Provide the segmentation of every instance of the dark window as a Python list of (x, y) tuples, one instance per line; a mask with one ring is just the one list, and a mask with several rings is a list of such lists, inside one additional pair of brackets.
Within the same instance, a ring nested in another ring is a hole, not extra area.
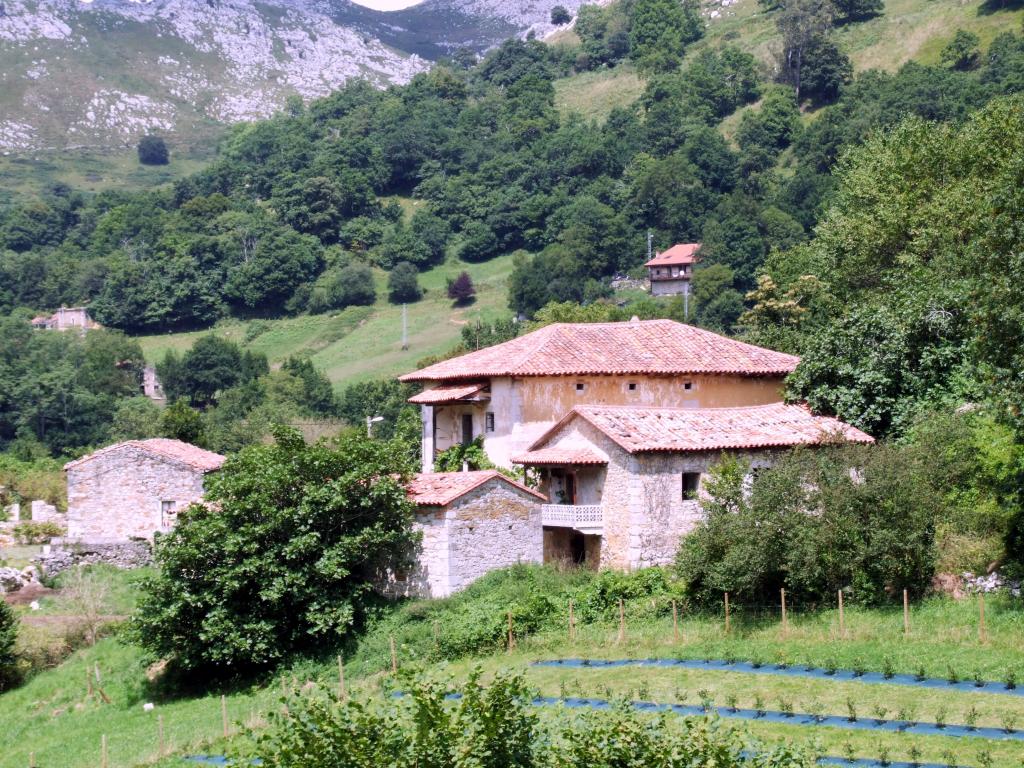
[(576, 386), (576, 391), (580, 392), (585, 390), (585, 384), (581, 382), (577, 382), (575, 386)]
[(485, 432), (494, 432), (495, 428), (495, 420), (494, 413), (488, 411), (485, 416)]
[(462, 417), (462, 445), (467, 446), (473, 442), (473, 423), (471, 414), (464, 414)]
[(634, 382), (629, 382), (628, 385), (628, 390), (631, 391), (635, 391), (637, 388), (637, 384)]
[(683, 385), (684, 390), (691, 390), (692, 388), (692, 382), (685, 382)]
[(689, 500), (693, 500), (697, 498), (700, 482), (700, 473), (696, 472), (686, 472), (682, 474), (682, 498), (684, 501)]

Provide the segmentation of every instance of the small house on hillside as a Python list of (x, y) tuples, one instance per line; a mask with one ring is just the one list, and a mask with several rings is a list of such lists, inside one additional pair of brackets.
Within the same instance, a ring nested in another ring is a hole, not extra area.
[(415, 526), (423, 535), (411, 570), (389, 573), (382, 587), (389, 594), (427, 597), (443, 597), (465, 587), (491, 570), (520, 563), (543, 562), (543, 541), (541, 521), (541, 504), (547, 500), (543, 495), (493, 470), (416, 474), (409, 486), (409, 497), (416, 507)]
[(222, 466), (226, 457), (177, 440), (158, 438), (116, 443), (65, 465), (68, 493), (67, 536), (70, 541), (94, 542), (123, 541), (132, 538), (153, 538), (154, 533), (167, 531), (174, 526), (179, 510), (203, 499), (205, 477)]
[(652, 296), (689, 295), (693, 270), (699, 258), (700, 243), (676, 244), (664, 252), (659, 253), (644, 265), (648, 268)]
[(87, 330), (98, 329), (102, 327), (91, 318), (86, 307), (62, 307), (50, 316), (39, 316), (32, 319), (31, 323), (32, 327), (38, 330)]

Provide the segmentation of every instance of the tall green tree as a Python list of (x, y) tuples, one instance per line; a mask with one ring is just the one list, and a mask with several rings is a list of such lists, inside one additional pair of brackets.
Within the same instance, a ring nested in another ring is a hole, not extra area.
[(641, 69), (657, 72), (666, 72), (678, 68), (681, 63), (686, 45), (703, 37), (704, 27), (698, 4), (679, 0), (635, 0), (632, 7), (630, 38), (630, 56)]
[(276, 666), (292, 654), (340, 645), (364, 621), (373, 593), (371, 583), (383, 566), (402, 561), (414, 542), (412, 510), (404, 485), (412, 468), (400, 445), (368, 439), (357, 429), (334, 444), (306, 445), (297, 431), (277, 427), (274, 444), (245, 448), (208, 480), (207, 505), (194, 505), (181, 512), (176, 528), (159, 541), (154, 552), (159, 571), (145, 583), (133, 626), (142, 645), (158, 657), (168, 657), (194, 676), (243, 677)]

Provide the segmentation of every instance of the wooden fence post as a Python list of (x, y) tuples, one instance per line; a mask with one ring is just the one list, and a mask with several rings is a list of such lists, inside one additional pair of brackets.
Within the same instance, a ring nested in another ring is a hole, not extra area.
[(29, 768), (36, 768), (35, 763), (34, 752), (30, 752), (29, 759)]
[(725, 591), (724, 596), (725, 620), (725, 633), (729, 635), (730, 629), (730, 608), (729, 593)]
[(101, 768), (108, 768), (108, 749), (107, 736), (102, 734), (101, 739)]
[(343, 657), (339, 654), (338, 659), (339, 687), (339, 695), (342, 701), (347, 700), (347, 694), (345, 680)]
[(394, 638), (392, 634), (389, 639), (391, 657), (392, 665), (392, 673), (396, 674), (398, 670), (396, 648)]
[(576, 637), (576, 623), (574, 611), (574, 602), (571, 598), (569, 601), (569, 641), (575, 641)]
[(844, 605), (843, 590), (842, 592), (841, 588), (838, 592), (839, 627), (840, 638), (845, 637)]
[(619, 630), (617, 642), (621, 644), (625, 642), (626, 634), (624, 607), (624, 603), (621, 597), (618, 601), (620, 619), (619, 626)]
[(673, 624), (673, 631), (674, 643), (679, 643), (679, 635), (678, 616), (677, 603), (675, 599), (672, 600)]
[(229, 733), (229, 727), (226, 704), (226, 696), (222, 694), (221, 697), (221, 709), (222, 729), (223, 737), (227, 740)]
[(783, 637), (788, 636), (788, 622), (786, 600), (786, 593), (785, 589), (780, 589), (781, 597), (781, 605), (782, 627)]
[(508, 629), (508, 643), (507, 652), (511, 653), (516, 646), (515, 636), (513, 630), (513, 622), (512, 611), (507, 611)]
[(908, 637), (910, 633), (909, 606), (908, 590), (904, 589), (903, 592), (903, 604), (904, 626), (904, 636)]
[(158, 758), (163, 758), (165, 751), (164, 732), (163, 719), (162, 715), (158, 715), (157, 719), (158, 729)]
[(980, 642), (985, 643), (987, 639), (987, 635), (985, 617), (985, 597), (984, 593), (979, 593), (979, 634)]

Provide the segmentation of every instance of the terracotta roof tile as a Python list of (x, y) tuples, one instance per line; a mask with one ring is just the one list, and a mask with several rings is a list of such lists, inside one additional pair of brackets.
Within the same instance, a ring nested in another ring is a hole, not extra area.
[(205, 450), (191, 444), (172, 439), (156, 438), (152, 439), (127, 441), (110, 445), (69, 463), (65, 464), (64, 469), (74, 468), (94, 459), (128, 447), (151, 453), (189, 466), (204, 473), (219, 469), (226, 459), (222, 455)]
[(677, 452), (783, 447), (821, 443), (835, 437), (858, 443), (875, 442), (871, 436), (834, 418), (814, 415), (804, 406), (778, 403), (760, 406), (702, 409), (646, 408), (615, 406), (578, 406), (530, 447), (531, 452), (541, 449), (572, 418), (581, 417), (630, 453), (658, 451)]
[(489, 395), (480, 392), (488, 385), (484, 383), (471, 383), (466, 384), (442, 385), (422, 392), (409, 398), (408, 402), (415, 404), (436, 404), (463, 401), (469, 398), (476, 400), (488, 399)]
[(657, 255), (643, 265), (648, 267), (661, 266), (686, 265), (695, 263), (700, 260), (697, 255), (702, 243), (689, 243), (687, 244), (677, 244), (665, 251)]
[(408, 486), (409, 499), (418, 506), (444, 506), (449, 504), (492, 479), (506, 483), (543, 501), (548, 501), (544, 495), (493, 470), (480, 470), (482, 471), (422, 473), (413, 476)]
[(498, 376), (525, 376), (663, 374), (730, 374), (752, 376), (780, 376), (793, 372), (800, 358), (729, 339), (711, 332), (668, 320), (650, 320), (609, 323), (553, 324), (507, 342), (435, 364), (401, 377), (402, 381), (436, 381), (486, 378)]
[(542, 448), (512, 457), (512, 462), (517, 464), (532, 465), (596, 465), (608, 463), (608, 458), (602, 455), (595, 449), (584, 447), (566, 447), (554, 446), (546, 448)]

